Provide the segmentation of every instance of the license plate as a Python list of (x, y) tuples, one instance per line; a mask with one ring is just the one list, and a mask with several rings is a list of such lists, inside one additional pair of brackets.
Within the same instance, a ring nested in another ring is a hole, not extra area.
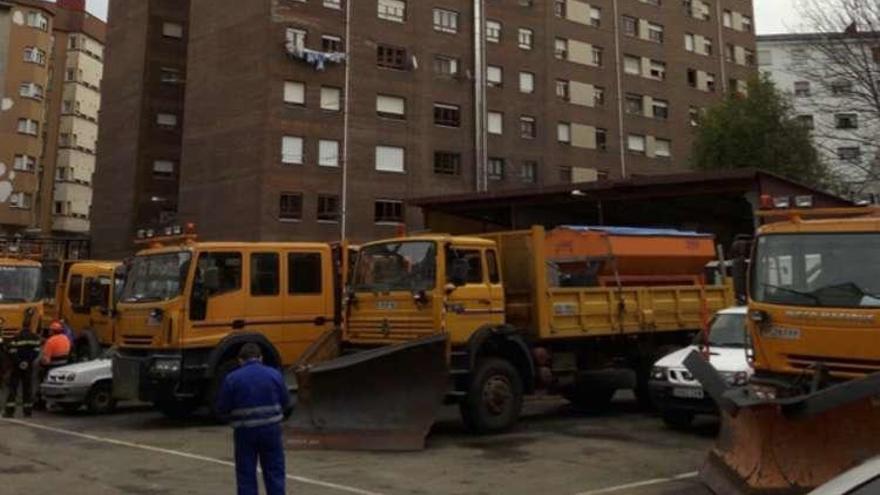
[(794, 328), (772, 327), (762, 333), (764, 337), (769, 338), (783, 340), (799, 340), (801, 337), (801, 333), (800, 329)]
[(376, 301), (376, 310), (397, 310), (397, 305), (395, 301)]
[(673, 388), (672, 393), (674, 397), (690, 399), (704, 399), (704, 392), (702, 388)]

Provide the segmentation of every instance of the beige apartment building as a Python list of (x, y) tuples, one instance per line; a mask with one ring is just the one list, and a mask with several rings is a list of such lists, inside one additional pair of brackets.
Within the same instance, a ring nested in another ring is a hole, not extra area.
[(34, 0), (0, 0), (0, 141), (0, 235), (21, 234), (44, 237), (83, 237), (89, 235), (92, 195), (92, 177), (95, 167), (105, 31), (105, 23), (85, 11), (85, 0), (60, 0), (56, 3)]

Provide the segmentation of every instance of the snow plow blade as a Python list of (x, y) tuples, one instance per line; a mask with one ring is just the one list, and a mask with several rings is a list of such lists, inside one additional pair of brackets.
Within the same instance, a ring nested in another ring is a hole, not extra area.
[(690, 356), (684, 364), (704, 386), (722, 409), (722, 424), (718, 439), (700, 473), (701, 480), (716, 494), (804, 494), (880, 453), (880, 374), (835, 385), (811, 394), (792, 398), (770, 399), (755, 397), (748, 387), (720, 389), (718, 377), (705, 376), (717, 372), (703, 367), (704, 360), (698, 356)]
[(445, 335), (438, 335), (405, 343), (358, 352), (327, 360), (335, 346), (338, 355), (338, 339), (328, 338), (307, 355), (314, 360), (300, 364), (295, 371), (298, 385), (297, 406), (291, 422), (286, 426), (288, 447), (299, 449), (374, 450), (408, 451), (424, 449), (426, 438), (441, 406), (448, 387), (448, 372)]

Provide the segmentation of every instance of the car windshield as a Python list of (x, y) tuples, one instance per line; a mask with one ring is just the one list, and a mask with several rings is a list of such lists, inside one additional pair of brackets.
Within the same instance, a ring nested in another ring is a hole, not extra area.
[(745, 325), (745, 315), (739, 314), (720, 314), (715, 317), (709, 329), (709, 345), (716, 347), (726, 347), (745, 348), (747, 335)]
[(179, 252), (140, 256), (135, 258), (127, 274), (125, 285), (121, 298), (121, 302), (152, 302), (168, 300), (177, 297), (182, 293), (189, 270), (191, 255), (187, 250)]
[(436, 244), (432, 242), (410, 241), (379, 244), (366, 247), (359, 254), (354, 280), (354, 290), (367, 292), (412, 291), (431, 290), (436, 284)]
[(752, 265), (751, 296), (755, 301), (773, 304), (797, 306), (855, 308), (863, 307), (874, 308), (880, 307), (880, 263), (877, 263), (880, 252), (880, 234), (803, 234), (765, 235), (758, 239)]
[(40, 291), (41, 269), (38, 267), (32, 267), (8, 265), (0, 265), (0, 304), (6, 304), (28, 302), (36, 301), (40, 296)]

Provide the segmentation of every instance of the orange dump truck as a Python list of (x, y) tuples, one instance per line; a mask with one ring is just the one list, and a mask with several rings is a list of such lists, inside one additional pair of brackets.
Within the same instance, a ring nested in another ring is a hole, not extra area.
[(557, 265), (564, 276), (562, 285), (593, 286), (618, 286), (703, 285), (705, 267), (716, 258), (715, 243), (712, 235), (668, 229), (653, 229), (622, 227), (603, 227), (563, 226), (548, 232), (545, 242), (545, 249), (548, 259)]

